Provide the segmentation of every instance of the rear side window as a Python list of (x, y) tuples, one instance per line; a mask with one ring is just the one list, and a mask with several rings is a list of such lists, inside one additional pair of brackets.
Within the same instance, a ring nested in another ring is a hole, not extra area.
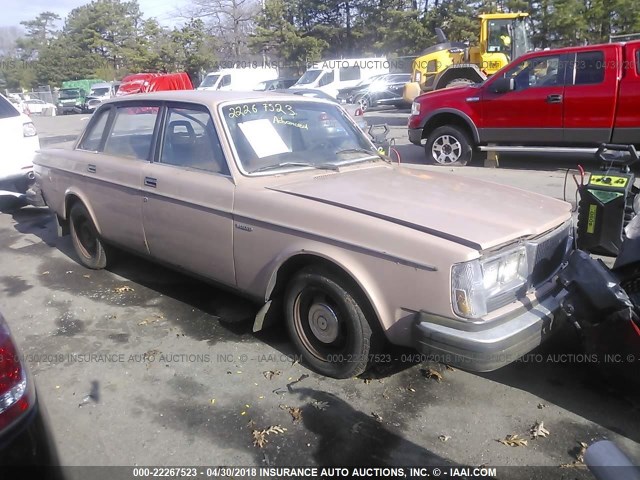
[(341, 81), (357, 80), (361, 78), (360, 67), (358, 66), (352, 66), (348, 67), (340, 68), (339, 73)]
[(596, 84), (603, 82), (605, 75), (605, 68), (604, 53), (601, 51), (594, 51), (592, 52), (583, 52), (577, 54), (575, 76), (575, 85)]
[(105, 144), (104, 152), (112, 155), (128, 157), (148, 161), (156, 122), (159, 110), (159, 106), (138, 106), (134, 107), (117, 107), (113, 126)]
[(97, 151), (99, 150), (105, 127), (111, 110), (107, 108), (102, 110), (98, 113), (98, 117), (92, 124), (89, 130), (79, 145), (78, 149), (90, 151)]
[(16, 108), (6, 99), (0, 95), (0, 117), (1, 119), (12, 117), (16, 117), (20, 115)]

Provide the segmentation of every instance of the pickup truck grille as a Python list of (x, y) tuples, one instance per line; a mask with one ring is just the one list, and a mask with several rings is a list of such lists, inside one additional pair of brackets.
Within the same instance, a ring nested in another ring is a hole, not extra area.
[(557, 229), (543, 236), (529, 241), (525, 243), (529, 261), (529, 279), (526, 285), (518, 289), (502, 293), (488, 300), (487, 307), (488, 311), (493, 311), (515, 301), (525, 295), (528, 289), (536, 288), (549, 279), (557, 272), (568, 253), (570, 247), (572, 226), (570, 221)]

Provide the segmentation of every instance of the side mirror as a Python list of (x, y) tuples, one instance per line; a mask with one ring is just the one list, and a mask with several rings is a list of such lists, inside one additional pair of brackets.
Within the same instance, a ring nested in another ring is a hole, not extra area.
[(496, 93), (504, 93), (515, 90), (515, 80), (512, 78), (500, 78), (496, 80), (491, 84), (491, 90)]

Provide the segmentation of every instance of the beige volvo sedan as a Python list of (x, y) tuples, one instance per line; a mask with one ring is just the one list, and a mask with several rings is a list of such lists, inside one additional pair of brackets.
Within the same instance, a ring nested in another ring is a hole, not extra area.
[(385, 357), (379, 355), (386, 342), (410, 347), (441, 361), (475, 371), (489, 371), (513, 361), (537, 346), (563, 319), (555, 317), (563, 292), (553, 280), (572, 245), (571, 212), (567, 203), (509, 187), (394, 165), (378, 153), (373, 144), (339, 105), (321, 100), (275, 93), (177, 91), (142, 94), (107, 101), (98, 108), (72, 150), (44, 149), (34, 161), (37, 181), (46, 204), (57, 214), (60, 235), (70, 233), (79, 259), (87, 268), (106, 268), (115, 247), (131, 251), (240, 292), (263, 305), (255, 319), (254, 332), (278, 319), (285, 322), (295, 345), (311, 368), (328, 376), (343, 378), (357, 375)]

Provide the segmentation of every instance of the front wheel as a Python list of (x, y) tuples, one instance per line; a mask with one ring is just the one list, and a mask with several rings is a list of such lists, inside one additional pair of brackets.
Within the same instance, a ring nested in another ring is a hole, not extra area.
[(436, 129), (428, 136), (428, 140), (425, 146), (425, 151), (427, 160), (439, 165), (450, 166), (464, 166), (471, 160), (472, 154), (472, 147), (468, 135), (458, 127), (450, 126), (443, 126)]
[(364, 95), (360, 96), (355, 99), (355, 104), (364, 112), (366, 112), (371, 106), (371, 102), (368, 96)]
[(69, 218), (71, 238), (75, 250), (82, 264), (91, 269), (102, 269), (107, 266), (109, 249), (104, 245), (89, 213), (85, 206), (81, 203), (76, 203), (71, 207)]
[(319, 373), (334, 378), (350, 378), (363, 373), (367, 368), (373, 355), (377, 349), (377, 336), (365, 315), (366, 307), (353, 287), (341, 276), (322, 266), (309, 266), (296, 273), (290, 281), (285, 294), (285, 310), (287, 327), (292, 340), (308, 364)]

